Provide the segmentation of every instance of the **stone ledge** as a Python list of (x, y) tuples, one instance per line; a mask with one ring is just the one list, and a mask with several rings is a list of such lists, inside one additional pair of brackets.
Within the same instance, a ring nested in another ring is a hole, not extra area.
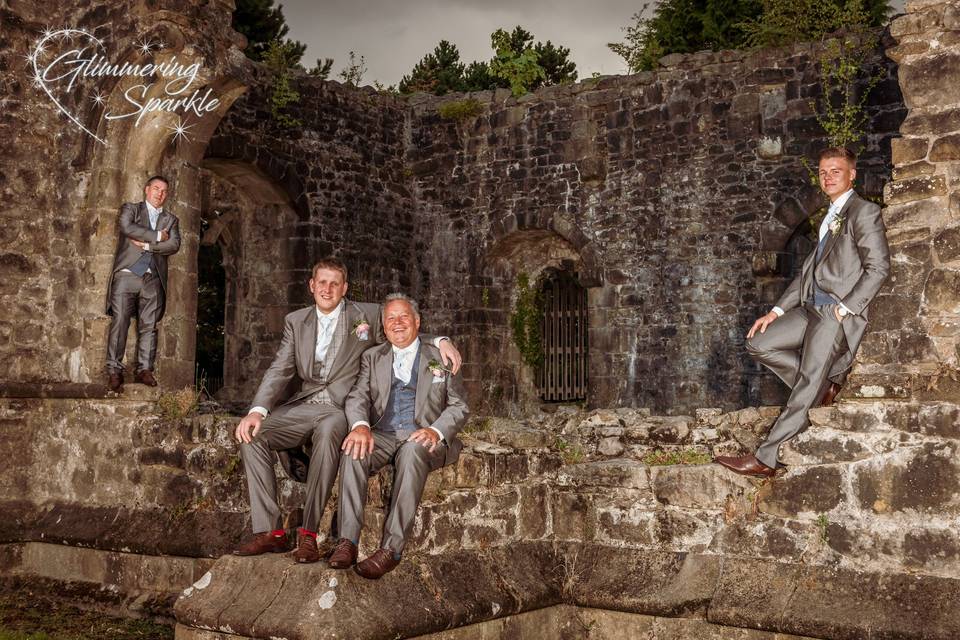
[(514, 615), (561, 603), (594, 609), (696, 621), (772, 633), (797, 634), (827, 639), (894, 638), (906, 640), (953, 640), (960, 635), (960, 612), (950, 605), (960, 596), (960, 580), (920, 575), (874, 573), (729, 556), (642, 551), (587, 544), (558, 545), (528, 543), (482, 551), (449, 553), (427, 558), (411, 555), (394, 572), (377, 582), (366, 581), (352, 572), (336, 572), (323, 565), (297, 566), (277, 557), (220, 559), (194, 588), (187, 589), (176, 605), (178, 640), (213, 640), (225, 633), (247, 638), (285, 637), (312, 640), (339, 638), (379, 639), (413, 637)]

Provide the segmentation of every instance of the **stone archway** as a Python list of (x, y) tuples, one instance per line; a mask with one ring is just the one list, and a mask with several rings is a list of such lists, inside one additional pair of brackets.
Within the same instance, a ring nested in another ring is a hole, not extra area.
[(206, 158), (201, 173), (202, 194), (201, 213), (209, 226), (200, 239), (200, 245), (220, 247), (225, 278), (225, 298), (222, 313), (224, 346), (223, 359), (223, 386), (215, 395), (224, 404), (242, 404), (251, 398), (262, 373), (269, 364), (282, 335), (284, 316), (301, 304), (306, 294), (305, 265), (295, 258), (293, 247), (297, 241), (297, 215), (287, 194), (280, 186), (252, 165), (243, 161)]
[[(170, 259), (166, 311), (159, 337), (156, 374), (164, 386), (176, 387), (194, 384), (196, 309), (196, 265), (200, 219), (200, 164), (213, 131), (237, 98), (245, 91), (249, 74), (243, 54), (230, 55), (227, 50), (235, 47), (235, 42), (206, 43), (217, 50), (207, 52), (199, 45), (209, 39), (196, 31), (188, 17), (166, 12), (140, 38), (168, 42), (168, 48), (153, 55), (157, 63), (175, 56), (182, 64), (200, 63), (200, 70), (194, 86), (205, 92), (208, 87), (220, 102), (216, 109), (199, 116), (160, 111), (147, 114), (138, 123), (133, 119), (97, 120), (97, 135), (108, 142), (104, 145), (86, 141), (85, 160), (94, 168), (84, 203), (94, 221), (94, 232), (89, 244), (90, 284), (84, 291), (84, 335), (82, 375), (87, 380), (99, 378), (110, 318), (104, 314), (104, 293), (110, 278), (117, 239), (117, 219), (120, 203), (142, 201), (144, 181), (152, 174), (164, 174), (170, 181), (170, 194), (165, 206), (180, 218), (181, 250)], [(137, 81), (126, 76), (103, 88), (105, 97), (103, 110), (123, 113), (124, 95)], [(143, 103), (162, 94), (162, 80), (152, 84), (141, 99)], [(131, 46), (119, 59), (137, 61), (141, 55)], [(131, 327), (126, 362), (135, 346), (135, 327)], [(186, 127), (186, 136), (176, 134), (178, 124)], [(217, 61), (213, 66), (204, 66), (208, 59)]]
[[(496, 315), (503, 320), (488, 327), (484, 342), (499, 348), (478, 349), (480, 356), (477, 360), (484, 375), (477, 389), (471, 394), (486, 411), (502, 411), (508, 413), (522, 413), (541, 402), (541, 393), (538, 378), (538, 367), (525, 357), (511, 327), (522, 306), (523, 291), (537, 292), (545, 280), (559, 272), (570, 274), (588, 289), (588, 308), (596, 302), (592, 299), (600, 292), (583, 257), (570, 242), (554, 231), (528, 229), (510, 232), (494, 243), (483, 259), (481, 269), (484, 277), (490, 284), (484, 288), (482, 304), (488, 309), (500, 310)], [(537, 309), (529, 318), (540, 331), (542, 310)]]

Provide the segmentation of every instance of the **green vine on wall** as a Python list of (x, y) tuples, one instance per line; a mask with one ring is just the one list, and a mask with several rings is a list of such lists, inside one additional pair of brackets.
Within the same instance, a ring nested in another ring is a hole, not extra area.
[(523, 362), (532, 367), (539, 367), (543, 361), (542, 330), (541, 331), (542, 298), (538, 289), (532, 286), (526, 273), (520, 273), (517, 278), (516, 293), (516, 301), (510, 319), (510, 323), (514, 342), (520, 352)]
[(867, 60), (877, 45), (876, 38), (863, 34), (828, 41), (824, 52), (818, 62), (822, 95), (818, 110), (816, 101), (810, 101), (818, 122), (827, 134), (830, 146), (843, 147), (859, 145), (859, 149), (850, 149), (856, 153), (862, 149), (862, 140), (865, 135), (868, 119), (866, 104), (872, 90), (881, 78), (881, 72), (877, 70), (870, 71), (858, 96), (857, 81), (868, 67)]
[(291, 69), (296, 65), (292, 58), (292, 51), (289, 43), (282, 43), (278, 40), (274, 40), (265, 53), (264, 60), (273, 73), (273, 80), (271, 86), (269, 99), (272, 118), (283, 128), (296, 128), (302, 124), (300, 120), (289, 115), (285, 112), (288, 106), (299, 103), (300, 95), (290, 84)]

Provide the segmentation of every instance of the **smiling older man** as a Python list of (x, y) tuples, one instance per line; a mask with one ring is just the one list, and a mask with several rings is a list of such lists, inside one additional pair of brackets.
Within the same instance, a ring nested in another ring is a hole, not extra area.
[(367, 579), (377, 579), (396, 567), (413, 525), (428, 473), (457, 459), (462, 445), (456, 436), (466, 420), (468, 412), (460, 376), (441, 368), (439, 350), (419, 339), (420, 316), (416, 302), (404, 294), (388, 295), (383, 306), (383, 326), (389, 343), (369, 350), (362, 356), (360, 374), (347, 399), (346, 414), (352, 428), (342, 447), (340, 490), (338, 517), (341, 538), (329, 560), (331, 568), (346, 569), (356, 562), (369, 476), (391, 462), (395, 468), (392, 496), (379, 549), (356, 566), (356, 572)]
[[(293, 477), (306, 481), (306, 498), (302, 524), (293, 556), (297, 563), (313, 563), (320, 559), (316, 538), (320, 519), (336, 478), (342, 441), (349, 431), (343, 408), (345, 398), (357, 379), (361, 356), (366, 350), (382, 340), (380, 305), (352, 301), (345, 298), (348, 288), (346, 267), (336, 258), (328, 258), (315, 263), (309, 285), (314, 304), (286, 316), (283, 338), (273, 362), (263, 377), (247, 416), (242, 419), (235, 430), (247, 480), (254, 537), (234, 551), (235, 556), (285, 551), (288, 546), (285, 532), (282, 528), (274, 468), (277, 454), (309, 445), (310, 456), (305, 478)], [(447, 339), (436, 338), (435, 354), (450, 362), (455, 371), (460, 365), (460, 355)], [(290, 383), (297, 378), (301, 381), (300, 391), (285, 399)]]

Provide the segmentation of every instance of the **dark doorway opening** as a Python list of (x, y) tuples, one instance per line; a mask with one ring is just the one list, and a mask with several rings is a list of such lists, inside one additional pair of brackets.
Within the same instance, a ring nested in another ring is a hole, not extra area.
[(560, 402), (583, 401), (587, 398), (588, 346), (588, 328), (587, 291), (579, 282), (573, 272), (552, 270), (546, 272), (541, 282), (540, 290), (543, 313), (541, 327), (543, 350), (543, 361), (537, 372), (537, 379), (541, 399), (548, 402)]
[[(201, 244), (198, 253), (198, 283), (196, 352), (196, 383), (198, 387), (202, 384), (208, 395), (212, 396), (224, 386), (224, 356), (225, 336), (224, 325), (226, 298), (226, 272), (224, 268), (221, 243), (217, 241), (210, 244)], [(209, 227), (209, 221), (201, 220), (201, 237)]]

